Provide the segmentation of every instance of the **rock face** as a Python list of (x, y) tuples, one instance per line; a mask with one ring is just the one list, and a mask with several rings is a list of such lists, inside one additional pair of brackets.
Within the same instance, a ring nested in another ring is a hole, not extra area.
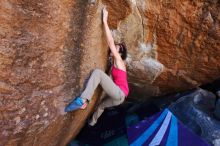
[(220, 63), (217, 62), (220, 58), (220, 22), (220, 14), (219, 16), (220, 6), (219, 1), (215, 0), (216, 1), (181, 1), (173, 0), (175, 1), (141, 0), (132, 0), (131, 3), (132, 13), (124, 20), (119, 24), (118, 29), (114, 29), (115, 38), (119, 41), (125, 41), (129, 49), (128, 68), (130, 85), (135, 93), (135, 91), (139, 91), (140, 96), (151, 96), (160, 95), (172, 92), (189, 89), (214, 80), (219, 77), (220, 69)]
[(131, 96), (138, 91), (140, 96), (153, 96), (191, 88), (218, 78), (220, 73), (220, 56), (220, 27), (219, 23), (220, 17), (220, 8), (218, 0), (193, 1), (183, 1), (131, 0), (58, 0), (54, 1), (32, 0), (0, 0), (0, 35), (1, 39), (0, 58), (0, 145), (32, 145), (36, 146), (47, 145), (64, 145), (77, 134), (88, 116), (92, 111), (100, 93), (99, 89), (95, 92), (93, 100), (87, 110), (67, 114), (63, 113), (63, 108), (74, 97), (78, 95), (83, 88), (84, 82), (91, 70), (97, 67), (106, 70), (107, 48), (101, 22), (101, 8), (106, 4), (109, 11), (109, 23), (116, 41), (123, 41), (127, 43), (129, 56), (127, 60), (129, 80), (131, 91)]
[[(89, 113), (94, 105), (95, 101), (91, 103), (91, 106), (84, 112), (77, 112), (65, 115), (63, 111), (64, 106), (75, 96), (79, 94), (83, 86), (84, 80), (88, 77), (91, 70), (97, 67), (104, 69), (106, 64), (107, 50), (102, 48), (107, 48), (103, 38), (102, 30), (96, 28), (101, 28), (100, 11), (96, 6), (89, 3), (85, 0), (72, 1), (66, 0), (50, 1), (35, 0), (29, 1), (11, 0), (13, 1), (2, 0), (0, 3), (0, 35), (1, 39), (0, 60), (1, 60), (0, 71), (0, 145), (9, 145), (13, 146), (18, 145), (37, 145), (41, 146), (60, 145), (65, 145), (80, 129)], [(93, 97), (98, 97), (100, 91), (97, 91)]]

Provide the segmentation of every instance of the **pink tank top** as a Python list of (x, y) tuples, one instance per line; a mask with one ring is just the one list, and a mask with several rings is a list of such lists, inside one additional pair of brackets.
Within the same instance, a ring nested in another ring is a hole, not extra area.
[(127, 75), (125, 71), (122, 70), (115, 67), (114, 66), (113, 64), (112, 67), (113, 65), (112, 70), (112, 75), (114, 83), (119, 86), (120, 89), (124, 92), (127, 97), (129, 92), (129, 91), (127, 79)]

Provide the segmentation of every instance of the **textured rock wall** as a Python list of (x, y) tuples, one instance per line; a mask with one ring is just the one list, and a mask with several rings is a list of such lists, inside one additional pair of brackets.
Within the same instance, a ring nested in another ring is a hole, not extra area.
[[(29, 1), (21, 0), (2, 0), (0, 3), (0, 33), (1, 41), (0, 58), (1, 62), (0, 69), (0, 145), (6, 145), (10, 146), (21, 145), (37, 145), (41, 146), (58, 145), (65, 145), (79, 131), (92, 108), (95, 102), (92, 102), (90, 107), (84, 113), (77, 112), (65, 115), (63, 111), (64, 106), (75, 96), (78, 95), (83, 87), (84, 79), (87, 78), (91, 70), (96, 67), (105, 69), (107, 51), (104, 42), (101, 26), (100, 13), (97, 6), (85, 0), (74, 1), (64, 0), (53, 1), (53, 0), (46, 1), (38, 0)], [(98, 97), (100, 92), (96, 92), (94, 97)]]
[(137, 91), (140, 96), (150, 96), (148, 97), (189, 89), (214, 80), (220, 77), (220, 64), (218, 61), (220, 58), (220, 23), (219, 25), (220, 15), (219, 16), (220, 6), (219, 1), (215, 0), (195, 1), (191, 1), (187, 0), (181, 1), (174, 0), (174, 1), (165, 0), (161, 1), (157, 0), (131, 0), (130, 2), (132, 10), (131, 14), (119, 23), (118, 28), (113, 30), (113, 34), (118, 41), (125, 41), (129, 49), (128, 68), (130, 87), (132, 87), (132, 96), (137, 96)]
[[(158, 48), (158, 60), (163, 63), (166, 67), (166, 71), (160, 75), (154, 83), (161, 87), (161, 92), (167, 91), (178, 90), (183, 90), (209, 82), (214, 80), (220, 77), (220, 64), (218, 60), (220, 59), (220, 17), (219, 13), (220, 9), (219, 1), (185, 1), (179, 2), (177, 1), (172, 4), (166, 3), (162, 4), (165, 6), (160, 10), (164, 13), (164, 18), (158, 19), (158, 23), (159, 23), (157, 32), (164, 32), (163, 35), (158, 34), (157, 40)], [(169, 11), (165, 12), (170, 6), (173, 7)], [(166, 80), (168, 84), (161, 83)], [(166, 20), (168, 16), (168, 20)]]
[(0, 145), (48, 145), (64, 145), (79, 132), (86, 119), (92, 111), (101, 91), (96, 91), (93, 100), (87, 110), (75, 112), (68, 114), (63, 113), (63, 109), (67, 103), (83, 89), (83, 85), (91, 70), (97, 67), (104, 70), (106, 63), (107, 48), (102, 29), (101, 18), (101, 7), (106, 4), (109, 11), (109, 23), (116, 41), (125, 41), (128, 47), (129, 56), (127, 60), (129, 82), (131, 90), (131, 97), (143, 97), (159, 95), (187, 89), (209, 82), (219, 77), (220, 71), (220, 64), (218, 63), (220, 52), (219, 4), (217, 0), (192, 1), (188, 0), (180, 1), (175, 0), (171, 1), (167, 0), (160, 1), (156, 0), (73, 0), (50, 0), (46, 1), (40, 0), (0, 0), (0, 47)]

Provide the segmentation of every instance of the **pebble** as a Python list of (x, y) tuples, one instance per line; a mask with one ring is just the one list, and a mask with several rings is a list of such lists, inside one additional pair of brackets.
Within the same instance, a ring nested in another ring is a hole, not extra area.
[(26, 110), (26, 108), (22, 108), (19, 112), (19, 114), (23, 114)]
[(49, 116), (48, 115), (48, 113), (46, 113), (42, 116), (45, 117)]
[(40, 118), (39, 114), (38, 116), (37, 114), (35, 118), (36, 120)]
[(15, 117), (14, 119), (16, 123), (16, 126), (19, 122), (20, 124), (21, 118), (19, 117)]
[(45, 104), (45, 100), (44, 99), (41, 103), (41, 105), (44, 105)]

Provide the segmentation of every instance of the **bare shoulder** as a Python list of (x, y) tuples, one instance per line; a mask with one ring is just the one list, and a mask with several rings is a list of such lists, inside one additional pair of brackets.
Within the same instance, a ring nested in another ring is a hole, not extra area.
[(116, 59), (115, 62), (116, 67), (124, 71), (126, 71), (126, 63), (121, 59)]

